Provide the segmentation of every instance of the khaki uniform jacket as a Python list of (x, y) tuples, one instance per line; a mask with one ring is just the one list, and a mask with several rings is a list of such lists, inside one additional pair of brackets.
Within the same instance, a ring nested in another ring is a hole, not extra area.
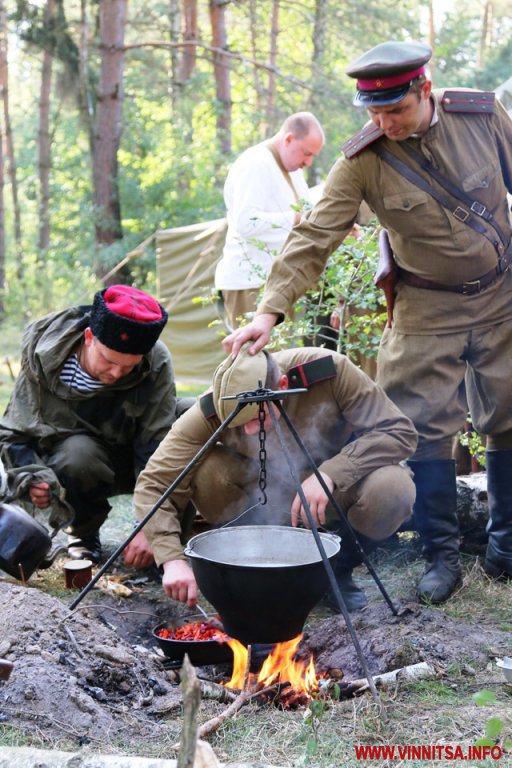
[(169, 352), (160, 340), (144, 358), (136, 369), (116, 383), (94, 392), (81, 392), (63, 383), (59, 376), (65, 361), (77, 347), (89, 322), (90, 307), (76, 307), (48, 315), (27, 326), (23, 337), (21, 369), (4, 416), (0, 420), (0, 446), (15, 443), (27, 444), (37, 453), (50, 453), (53, 444), (71, 435), (83, 433), (95, 436), (111, 449), (132, 447), (134, 474), (138, 474), (160, 441), (167, 433), (175, 419), (176, 403), (175, 377)]
[[(497, 265), (497, 255), (492, 243), (456, 218), (429, 195), (410, 182), (377, 156), (369, 146), (351, 158), (343, 157), (336, 162), (327, 179), (322, 198), (301, 224), (292, 231), (282, 252), (274, 262), (258, 312), (284, 315), (297, 298), (316, 283), (329, 255), (337, 248), (351, 229), (362, 201), (366, 201), (383, 226), (387, 228), (397, 264), (420, 277), (440, 283), (456, 284), (479, 277)], [(411, 137), (405, 141), (432, 162), (440, 172), (473, 199), (482, 203), (490, 210), (501, 229), (510, 238), (511, 226), (506, 193), (512, 191), (512, 121), (498, 101), (493, 114), (445, 112), (440, 102), (441, 91), (433, 94), (439, 119), (422, 137)], [(414, 288), (399, 282), (394, 315), (394, 330), (404, 333), (425, 334), (468, 330), (510, 320), (512, 316), (512, 277), (509, 269), (505, 277), (479, 294), (470, 296)], [(378, 141), (408, 164), (412, 164), (401, 144), (382, 137)], [(424, 171), (420, 173), (432, 181)]]
[[(288, 396), (284, 401), (287, 414), (313, 457), (318, 469), (331, 477), (337, 487), (345, 491), (377, 468), (399, 463), (413, 454), (418, 437), (411, 421), (403, 415), (376, 384), (342, 354), (330, 353), (336, 368), (336, 377), (311, 385), (306, 393)], [(219, 417), (206, 418), (197, 402), (173, 426), (140, 475), (135, 490), (134, 501), (137, 518), (142, 519), (217, 429), (220, 425)], [(180, 515), (192, 497), (195, 465), (177, 488), (148, 522), (144, 530), (152, 546), (157, 564), (184, 557), (180, 541)], [(241, 455), (257, 459), (259, 454), (259, 436), (246, 436), (242, 427), (226, 428), (221, 437), (223, 445)], [(280, 485), (290, 473), (274, 430), (267, 434), (267, 467)], [(283, 372), (295, 366), (325, 356), (316, 348), (299, 348), (272, 353)], [(302, 480), (312, 473), (284, 423), (283, 432)], [(270, 481), (267, 489), (272, 492)]]

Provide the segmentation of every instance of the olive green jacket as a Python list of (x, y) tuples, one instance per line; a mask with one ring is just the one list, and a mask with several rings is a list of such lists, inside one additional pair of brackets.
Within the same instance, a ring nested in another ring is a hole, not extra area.
[[(450, 213), (425, 192), (406, 179), (373, 152), (370, 145), (354, 156), (339, 158), (327, 178), (322, 198), (301, 224), (292, 231), (281, 254), (274, 260), (258, 313), (275, 313), (283, 317), (295, 300), (316, 283), (330, 254), (337, 248), (352, 228), (362, 200), (366, 201), (382, 225), (388, 229), (391, 243), (398, 265), (421, 277), (438, 283), (455, 284), (474, 279), (486, 273), (497, 264), (497, 254), (492, 244)], [(506, 192), (512, 193), (512, 121), (501, 104), (497, 101), (494, 113), (444, 112), (440, 99), (442, 92), (436, 90), (434, 97), (438, 119), (423, 136), (396, 143), (382, 136), (377, 141), (411, 165), (402, 145), (409, 144), (434, 164), (440, 172), (473, 199), (485, 205), (509, 239), (512, 231)], [(469, 296), (414, 288), (399, 282), (394, 315), (394, 327), (397, 332), (423, 334), (462, 331), (510, 320), (512, 316), (512, 277), (509, 269), (505, 277), (479, 294)]]
[[(412, 455), (416, 449), (417, 435), (411, 421), (391, 402), (382, 389), (344, 356), (336, 353), (327, 353), (316, 348), (296, 348), (272, 353), (282, 371), (286, 372), (298, 365), (327, 356), (332, 358), (335, 370), (333, 377), (311, 385), (305, 393), (293, 395), (284, 400), (286, 412), (312, 456), (318, 469), (331, 477), (337, 487), (344, 491), (376, 469), (398, 463)], [(220, 419), (215, 415), (207, 419), (198, 402), (177, 420), (139, 476), (135, 489), (134, 502), (137, 518), (142, 519), (220, 426)], [(180, 543), (181, 523), (180, 517), (193, 495), (193, 481), (198, 462), (145, 526), (145, 531), (152, 546), (157, 564), (184, 557)], [(238, 455), (259, 459), (259, 435), (247, 436), (242, 427), (226, 428), (220, 438), (223, 444)], [(268, 474), (276, 477), (279, 484), (285, 483), (288, 472), (279, 441), (274, 431), (269, 430), (266, 443)], [(303, 480), (312, 471), (284, 424), (283, 429), (298, 472)], [(294, 388), (301, 385), (292, 383)]]
[[(50, 452), (55, 443), (74, 434), (85, 433), (98, 437), (110, 449), (132, 447), (133, 471), (136, 477), (160, 441), (167, 433), (175, 419), (176, 405), (175, 379), (170, 353), (160, 340), (130, 374), (115, 383), (95, 392), (81, 392), (63, 383), (59, 376), (65, 361), (77, 347), (89, 322), (90, 307), (76, 307), (48, 315), (28, 325), (23, 336), (20, 372), (4, 415), (0, 420), (0, 449), (5, 458), (5, 449), (13, 444), (25, 446), (29, 472), (40, 462), (40, 457)], [(50, 481), (47, 468), (36, 479)]]

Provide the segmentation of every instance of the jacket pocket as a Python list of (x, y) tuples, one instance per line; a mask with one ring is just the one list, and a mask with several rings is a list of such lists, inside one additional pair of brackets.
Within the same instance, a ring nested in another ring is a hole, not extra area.
[(414, 191), (405, 190), (402, 192), (383, 196), (383, 203), (386, 210), (399, 212), (400, 211), (407, 212), (415, 208), (420, 205), (426, 204), (428, 200), (428, 195), (424, 192), (420, 190)]
[(490, 188), (500, 170), (497, 164), (492, 163), (484, 166), (471, 174), (462, 180), (462, 189), (466, 192), (470, 192), (471, 190), (486, 189)]

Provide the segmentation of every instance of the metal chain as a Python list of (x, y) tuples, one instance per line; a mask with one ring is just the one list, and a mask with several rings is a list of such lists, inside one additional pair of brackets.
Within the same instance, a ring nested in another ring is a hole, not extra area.
[(261, 504), (267, 504), (266, 486), (267, 482), (266, 463), (266, 448), (265, 413), (264, 402), (260, 400), (259, 405), (258, 416), (260, 428), (259, 429), (259, 440), (260, 444), (259, 457), (260, 464), (259, 485), (262, 495)]

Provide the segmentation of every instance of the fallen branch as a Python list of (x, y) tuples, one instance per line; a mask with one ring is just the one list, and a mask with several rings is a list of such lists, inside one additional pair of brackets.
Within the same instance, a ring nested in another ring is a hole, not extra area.
[(217, 729), (225, 720), (232, 716), (246, 703), (253, 697), (261, 692), (255, 688), (247, 688), (240, 691), (239, 695), (235, 699), (222, 713), (206, 722), (198, 728), (198, 738), (200, 739)]

